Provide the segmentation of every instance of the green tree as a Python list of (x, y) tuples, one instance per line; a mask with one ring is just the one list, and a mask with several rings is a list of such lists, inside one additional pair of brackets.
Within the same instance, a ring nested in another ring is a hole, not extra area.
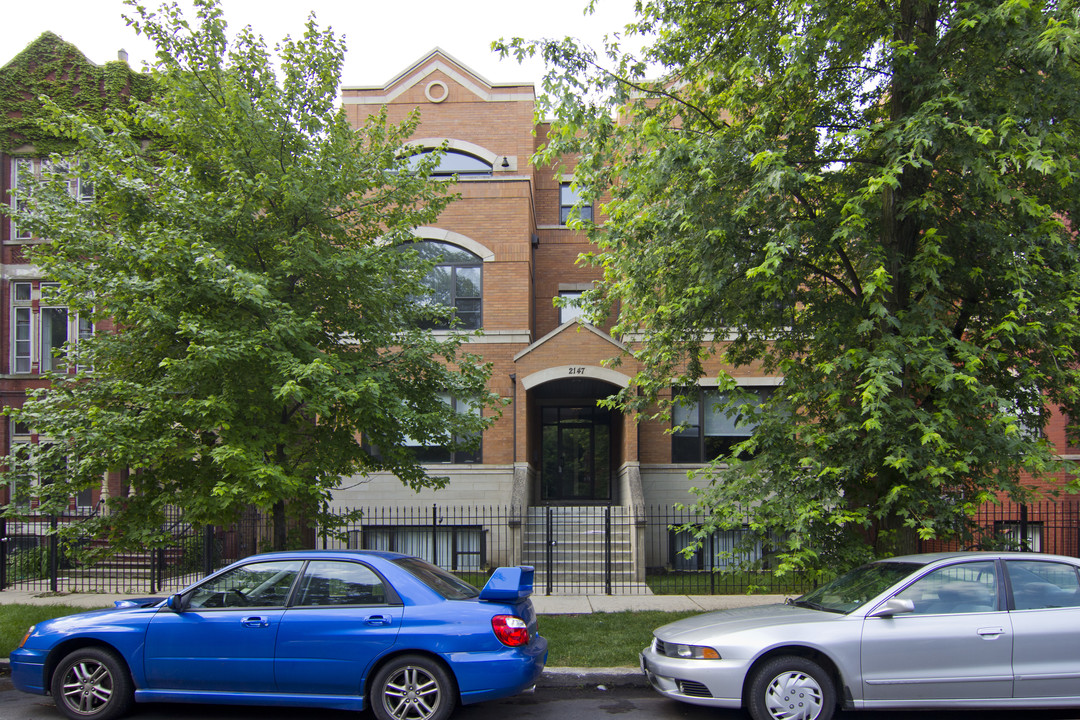
[[(1043, 432), (1053, 405), (1078, 418), (1080, 257), (1068, 219), (1078, 217), (1080, 166), (1079, 8), (1075, 2), (892, 0), (875, 1), (653, 0), (638, 3), (639, 19), (626, 30), (648, 41), (638, 57), (621, 50), (618, 37), (600, 54), (569, 41), (497, 42), (504, 54), (542, 54), (554, 68), (544, 81), (547, 101), (538, 111), (554, 120), (542, 161), (579, 154), (575, 178), (586, 201), (606, 200), (603, 226), (582, 223), (600, 250), (587, 259), (603, 268), (604, 282), (591, 296), (596, 318), (614, 304), (619, 311), (615, 332), (640, 334), (633, 354), (645, 366), (620, 402), (643, 410), (670, 389), (694, 385), (710, 357), (784, 376), (783, 386), (753, 415), (760, 424), (753, 438), (705, 471), (697, 503), (713, 513), (713, 526), (737, 523), (748, 509), (757, 529), (786, 529), (787, 568), (889, 552), (912, 538), (971, 538), (971, 510), (1001, 493), (1022, 500), (1026, 476), (1045, 477), (1060, 466)], [(743, 401), (728, 377), (728, 410)]]
[[(151, 13), (138, 6), (131, 24), (157, 44), (154, 99), (108, 115), (103, 123), (56, 109), (50, 130), (74, 142), (68, 161), (33, 189), (16, 221), (49, 241), (32, 247), (29, 259), (58, 284), (55, 301), (96, 322), (98, 331), (67, 352), (78, 373), (61, 373), (12, 414), (50, 442), (36, 445), (29, 461), (7, 458), (13, 476), (37, 472), (52, 483), (37, 489), (45, 511), (65, 506), (74, 491), (100, 484), (104, 472), (130, 468), (131, 497), (114, 499), (105, 523), (118, 543), (147, 543), (159, 536), (164, 507), (180, 506), (191, 523), (228, 522), (250, 505), (274, 511), (276, 547), (284, 546), (287, 516), (313, 517), (343, 476), (389, 469), (412, 488), (442, 485), (446, 479), (428, 475), (403, 445), (408, 438), (431, 443), (477, 437), (492, 417), (454, 413), (442, 398), (448, 395), (491, 410), (498, 403), (485, 389), (489, 368), (461, 351), (462, 335), (439, 336), (417, 329), (447, 309), (420, 302), (430, 264), (408, 249), (412, 228), (432, 223), (452, 197), (425, 172), (436, 157), (410, 171), (403, 145), (418, 119), (395, 126), (378, 116), (354, 130), (336, 100), (344, 43), (309, 19), (302, 37), (279, 44), (277, 61), (249, 27), (230, 39), (216, 0), (196, 0), (198, 23), (190, 24), (173, 5)], [(72, 173), (95, 190), (91, 203), (66, 191)]]

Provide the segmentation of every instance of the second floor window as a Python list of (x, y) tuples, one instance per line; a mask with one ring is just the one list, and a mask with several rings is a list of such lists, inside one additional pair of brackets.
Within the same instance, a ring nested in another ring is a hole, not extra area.
[(62, 371), (68, 367), (65, 354), (71, 340), (77, 342), (93, 335), (93, 324), (88, 318), (74, 317), (67, 307), (51, 304), (49, 294), (50, 283), (12, 282), (11, 287), (11, 326), (12, 330), (11, 351), (11, 369), (12, 373), (55, 372)]
[(448, 329), (452, 326), (456, 329), (473, 330), (482, 327), (482, 261), (480, 257), (459, 247), (446, 243), (431, 241), (422, 241), (409, 245), (425, 259), (436, 263), (424, 281), (433, 292), (421, 301), (453, 309), (453, 317), (444, 322), (432, 323), (430, 329)]
[[(481, 453), (479, 449), (473, 450), (467, 450), (453, 449), (450, 442), (425, 444), (411, 438), (407, 438), (405, 443), (412, 451), (416, 461), (425, 464), (452, 464), (475, 463), (481, 462)], [(479, 414), (479, 409), (465, 402), (444, 394), (441, 399), (453, 408), (454, 412), (460, 414)], [(462, 442), (462, 438), (455, 436), (453, 445)]]
[(560, 213), (559, 224), (566, 226), (569, 221), (574, 219), (593, 220), (593, 206), (588, 204), (581, 204), (581, 198), (570, 182), (565, 182), (560, 185)]
[[(65, 179), (69, 193), (80, 202), (92, 202), (94, 195), (94, 188), (92, 183), (74, 176), (72, 172), (75, 160), (66, 160), (54, 161), (47, 158), (13, 158), (11, 168), (11, 185), (23, 193), (31, 193), (35, 183), (51, 173), (55, 173)], [(34, 239), (30, 230), (21, 227), (13, 220), (11, 236), (13, 239), (24, 240)], [(21, 199), (13, 198), (11, 202), (15, 210), (27, 210), (25, 198)]]

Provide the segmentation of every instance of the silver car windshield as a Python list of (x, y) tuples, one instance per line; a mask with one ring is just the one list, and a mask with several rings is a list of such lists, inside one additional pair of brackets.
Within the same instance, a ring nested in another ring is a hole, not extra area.
[(875, 597), (919, 568), (920, 564), (904, 562), (876, 562), (857, 568), (793, 601), (794, 605), (835, 613), (848, 613)]

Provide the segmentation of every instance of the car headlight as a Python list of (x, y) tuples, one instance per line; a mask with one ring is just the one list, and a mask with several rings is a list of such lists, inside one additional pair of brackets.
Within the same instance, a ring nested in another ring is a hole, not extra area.
[(686, 644), (672, 643), (663, 641), (658, 638), (654, 638), (654, 649), (657, 653), (671, 658), (692, 659), (715, 660), (721, 659), (719, 652), (715, 649), (711, 647)]
[(19, 641), (18, 648), (24, 647), (23, 646), (32, 634), (36, 628), (36, 625), (32, 625), (28, 630), (20, 642)]

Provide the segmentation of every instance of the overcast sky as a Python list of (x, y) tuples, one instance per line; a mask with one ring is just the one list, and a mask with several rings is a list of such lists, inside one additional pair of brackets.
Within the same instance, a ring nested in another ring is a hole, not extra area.
[[(633, 18), (634, 0), (597, 0), (597, 12), (589, 17), (582, 14), (587, 0), (547, 0), (539, 4), (516, 0), (221, 0), (230, 29), (250, 25), (265, 38), (270, 47), (287, 34), (299, 37), (308, 13), (314, 11), (321, 27), (329, 26), (346, 37), (348, 49), (342, 76), (343, 86), (383, 85), (435, 47), (440, 47), (490, 82), (539, 82), (545, 70), (540, 62), (520, 66), (513, 60), (500, 61), (490, 49), (491, 42), (501, 37), (537, 38), (575, 36), (599, 49), (604, 34), (619, 31)], [(48, 29), (77, 46), (91, 61), (99, 64), (116, 58), (118, 50), (127, 49), (131, 66), (137, 70), (154, 55), (150, 44), (125, 24), (121, 14), (134, 14), (121, 0), (4, 0), (3, 31), (0, 35), (0, 67), (8, 62), (30, 42)], [(157, 0), (141, 0), (149, 8), (162, 4)], [(181, 7), (190, 8), (189, 0), (181, 0)]]

